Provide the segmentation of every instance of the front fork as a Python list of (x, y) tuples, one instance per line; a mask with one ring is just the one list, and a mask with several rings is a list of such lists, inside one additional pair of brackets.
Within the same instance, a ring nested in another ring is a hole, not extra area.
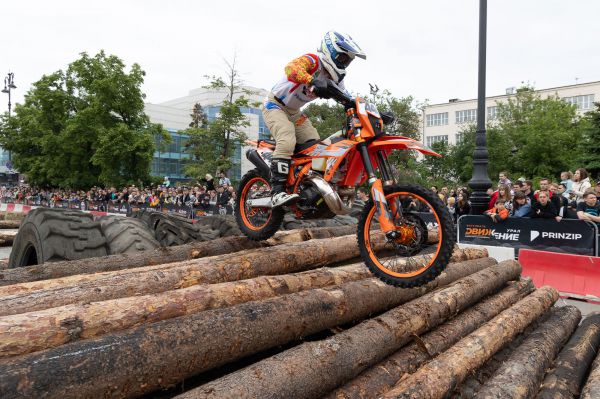
[[(382, 179), (377, 177), (369, 155), (366, 142), (360, 142), (357, 146), (366, 171), (373, 201), (376, 208), (377, 218), (380, 224), (382, 230), (388, 238), (398, 238), (400, 234), (396, 229), (394, 222), (394, 217), (402, 212), (400, 201), (396, 198), (390, 203), (386, 202), (383, 186)], [(386, 182), (392, 182), (393, 180), (383, 154), (379, 152), (377, 157), (383, 177)]]

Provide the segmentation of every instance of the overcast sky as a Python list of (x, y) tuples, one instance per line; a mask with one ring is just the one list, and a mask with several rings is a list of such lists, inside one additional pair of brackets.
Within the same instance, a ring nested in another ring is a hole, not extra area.
[[(427, 99), (432, 103), (446, 102), (449, 98), (474, 99), (477, 93), (478, 0), (362, 1), (267, 1), (105, 0), (92, 2), (76, 0), (12, 0), (3, 3), (0, 24), (0, 77), (12, 70), (17, 88), (12, 102), (22, 102), (25, 93), (41, 76), (66, 67), (84, 51), (92, 55), (102, 49), (121, 58), (128, 66), (138, 62), (147, 73), (143, 89), (149, 102), (157, 103), (188, 94), (188, 90), (205, 85), (204, 75), (222, 74), (224, 70), (223, 58), (231, 59), (237, 51), (239, 69), (248, 85), (269, 89), (281, 76), (288, 61), (304, 53), (315, 51), (325, 31), (336, 30), (349, 33), (367, 54), (367, 61), (357, 60), (349, 67), (346, 85), (351, 91), (367, 93), (369, 81), (389, 90), (396, 96), (412, 95), (420, 101)], [(487, 95), (503, 94), (505, 88), (529, 82), (539, 89), (600, 80), (600, 0), (490, 0), (488, 6)], [(7, 96), (0, 96), (0, 113), (7, 110)]]

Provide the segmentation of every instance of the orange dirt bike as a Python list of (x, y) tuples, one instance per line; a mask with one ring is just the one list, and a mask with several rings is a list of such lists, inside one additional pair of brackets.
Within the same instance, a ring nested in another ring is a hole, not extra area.
[(394, 118), (392, 114), (380, 114), (374, 105), (361, 98), (353, 98), (329, 82), (324, 98), (332, 98), (344, 106), (347, 117), (346, 128), (322, 141), (314, 140), (296, 146), (287, 180), (287, 192), (299, 194), (300, 198), (290, 206), (272, 208), (270, 193), (270, 165), (276, 142), (269, 140), (247, 141), (252, 146), (245, 155), (257, 167), (245, 175), (240, 182), (235, 207), (236, 220), (242, 232), (252, 240), (264, 240), (272, 236), (280, 227), (286, 212), (293, 212), (297, 219), (325, 218), (350, 213), (358, 186), (368, 183), (371, 198), (364, 207), (359, 219), (357, 234), (360, 253), (368, 268), (385, 283), (407, 288), (423, 285), (438, 276), (448, 264), (455, 241), (453, 224), (448, 210), (436, 194), (418, 185), (397, 185), (388, 157), (392, 150), (415, 150), (426, 155), (440, 156), (419, 142), (410, 138), (384, 133), (384, 123), (391, 123)]

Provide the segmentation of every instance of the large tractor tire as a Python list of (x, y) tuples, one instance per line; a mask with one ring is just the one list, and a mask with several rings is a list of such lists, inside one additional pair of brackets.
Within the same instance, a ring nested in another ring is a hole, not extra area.
[(191, 219), (176, 215), (159, 214), (155, 232), (155, 237), (162, 246), (169, 246), (180, 245), (195, 241), (209, 241), (220, 237), (220, 230), (213, 230), (208, 226), (197, 223), (193, 223)]
[(105, 238), (102, 233), (100, 222), (94, 221), (92, 215), (87, 213), (69, 210), (44, 208), (36, 208), (28, 213), (22, 223), (18, 233), (15, 238), (9, 260), (9, 268), (13, 268), (40, 264), (48, 262), (80, 259), (103, 256), (108, 254)]
[(113, 254), (136, 253), (140, 251), (155, 249), (160, 246), (159, 242), (155, 239), (153, 231), (142, 220), (134, 218), (130, 218), (114, 215), (109, 215), (96, 219), (100, 222), (102, 231), (107, 241), (108, 254)]

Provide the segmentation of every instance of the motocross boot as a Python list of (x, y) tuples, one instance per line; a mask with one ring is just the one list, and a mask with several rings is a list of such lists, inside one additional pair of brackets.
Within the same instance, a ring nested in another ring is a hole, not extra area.
[(273, 158), (271, 165), (271, 178), (270, 182), (271, 186), (271, 203), (273, 208), (289, 204), (295, 201), (299, 198), (299, 194), (288, 194), (285, 189), (288, 174), (291, 160), (287, 159)]

